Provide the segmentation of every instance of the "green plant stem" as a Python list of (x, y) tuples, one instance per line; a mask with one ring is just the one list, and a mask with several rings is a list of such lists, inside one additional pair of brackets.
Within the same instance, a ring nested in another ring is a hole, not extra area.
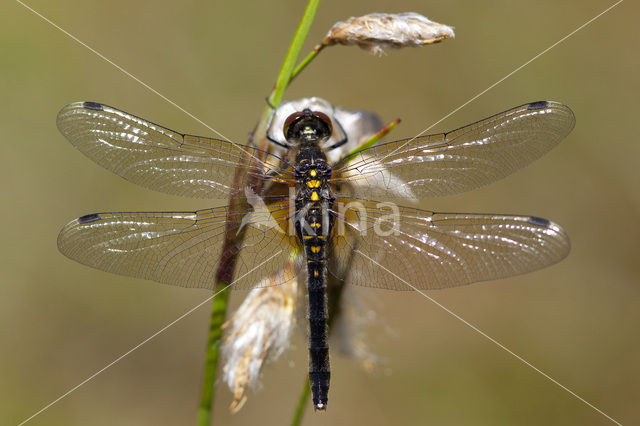
[(290, 45), (275, 85), (274, 89), (269, 98), (271, 105), (277, 107), (282, 99), (284, 91), (290, 82), (294, 67), (297, 61), (304, 42), (307, 36), (319, 5), (320, 0), (309, 0), (303, 16), (292, 41)]
[(290, 82), (297, 77), (309, 64), (323, 49), (326, 45), (324, 43), (316, 46), (296, 67), (293, 71), (291, 77)]
[(298, 403), (295, 410), (293, 420), (292, 418), (291, 426), (299, 426), (301, 423), (303, 415), (305, 411), (306, 407), (309, 403), (310, 391), (310, 383), (309, 376), (307, 375), (305, 383), (299, 396)]
[(213, 399), (213, 393), (216, 376), (217, 366), (219, 355), (219, 348), (222, 337), (222, 324), (224, 323), (229, 295), (229, 291), (223, 291), (213, 299), (209, 330), (202, 389), (200, 406), (198, 410), (197, 421), (197, 425), (202, 426), (209, 425), (210, 421)]
[[(213, 301), (206, 351), (201, 399), (196, 422), (197, 426), (210, 426), (213, 407), (215, 384), (220, 347), (222, 340), (222, 326), (225, 319), (229, 292), (225, 291), (216, 296)], [(277, 78), (276, 83), (269, 97), (269, 102), (262, 115), (254, 134), (259, 136), (258, 146), (263, 148), (267, 142), (266, 137), (266, 127), (272, 112), (271, 106), (277, 107), (284, 96), (284, 92), (290, 81), (292, 72), (312, 23), (319, 4), (320, 0), (309, 0), (308, 4), (288, 51)], [(215, 292), (231, 284), (238, 253), (234, 248), (240, 246), (244, 233), (237, 234), (233, 232), (236, 214), (247, 201), (238, 199), (237, 195), (242, 193), (239, 186), (248, 165), (249, 158), (239, 165), (235, 178), (234, 191), (230, 201), (226, 238), (216, 277)]]
[(375, 144), (387, 134), (391, 131), (401, 122), (400, 117), (385, 126), (373, 135), (366, 141), (347, 154), (343, 156), (342, 160), (343, 159), (351, 157), (364, 150), (369, 148)]

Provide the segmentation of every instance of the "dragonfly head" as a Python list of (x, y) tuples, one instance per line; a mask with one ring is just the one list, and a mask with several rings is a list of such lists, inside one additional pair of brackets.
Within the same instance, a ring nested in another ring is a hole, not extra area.
[(283, 132), (287, 140), (291, 144), (297, 144), (301, 143), (305, 144), (312, 143), (316, 144), (324, 142), (330, 138), (332, 133), (332, 127), (331, 120), (326, 114), (306, 108), (302, 111), (291, 114), (285, 121)]

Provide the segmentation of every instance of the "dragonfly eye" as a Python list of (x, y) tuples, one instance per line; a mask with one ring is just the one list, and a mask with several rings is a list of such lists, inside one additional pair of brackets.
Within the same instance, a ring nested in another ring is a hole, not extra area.
[(291, 114), (285, 121), (283, 128), (283, 132), (288, 142), (296, 141), (301, 139), (303, 133), (308, 133), (310, 129), (319, 140), (326, 140), (332, 135), (332, 128), (331, 119), (324, 113), (307, 109), (302, 111)]
[(284, 123), (283, 130), (286, 139), (289, 140), (291, 139), (290, 130), (292, 126), (292, 124), (296, 123), (298, 120), (304, 116), (304, 112), (297, 112), (288, 116)]

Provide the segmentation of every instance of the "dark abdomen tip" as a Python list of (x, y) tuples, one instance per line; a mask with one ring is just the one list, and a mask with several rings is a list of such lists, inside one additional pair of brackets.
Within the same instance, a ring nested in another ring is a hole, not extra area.
[(530, 110), (536, 110), (544, 108), (548, 106), (550, 102), (546, 101), (536, 101), (538, 102), (533, 102), (528, 105), (527, 109)]
[(83, 107), (93, 110), (102, 111), (103, 109), (103, 105), (99, 103), (89, 101), (85, 101), (84, 103), (83, 101)]
[(77, 219), (78, 224), (83, 224), (93, 222), (101, 219), (99, 215), (94, 213), (95, 214), (89, 214), (82, 216)]

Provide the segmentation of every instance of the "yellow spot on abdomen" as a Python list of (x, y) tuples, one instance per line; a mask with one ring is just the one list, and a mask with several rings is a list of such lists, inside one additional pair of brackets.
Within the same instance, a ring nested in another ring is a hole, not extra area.
[(313, 191), (311, 196), (311, 200), (314, 201), (318, 201), (319, 199), (318, 193), (315, 191)]
[(318, 270), (314, 270), (314, 277), (318, 277), (319, 275), (319, 274)]
[(320, 246), (312, 246), (311, 249), (312, 253), (319, 253), (321, 248)]
[(312, 177), (316, 177), (317, 175), (317, 173), (315, 169), (310, 171), (310, 176)]
[(310, 188), (318, 188), (320, 185), (320, 181), (318, 180), (311, 180), (307, 182), (307, 186)]

